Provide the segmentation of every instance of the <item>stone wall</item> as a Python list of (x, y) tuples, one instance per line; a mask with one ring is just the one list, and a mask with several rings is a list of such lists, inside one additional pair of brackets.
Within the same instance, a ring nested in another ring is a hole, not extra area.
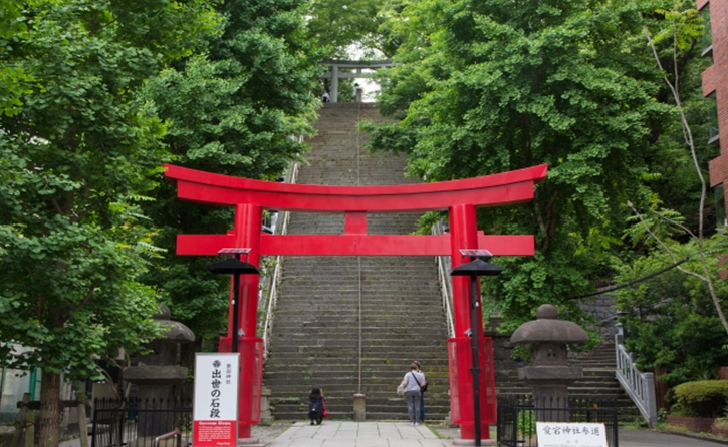
[(617, 331), (615, 326), (617, 315), (616, 309), (614, 308), (615, 296), (605, 294), (581, 299), (579, 305), (582, 310), (594, 316), (597, 321), (597, 326), (587, 328), (595, 330), (602, 336), (603, 341), (613, 341)]

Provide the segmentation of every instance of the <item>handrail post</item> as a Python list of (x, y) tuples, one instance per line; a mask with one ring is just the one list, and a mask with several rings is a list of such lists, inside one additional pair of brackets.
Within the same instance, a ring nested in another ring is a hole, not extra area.
[(645, 397), (647, 409), (649, 410), (649, 416), (648, 423), (651, 429), (656, 425), (657, 421), (656, 397), (655, 388), (655, 378), (653, 373), (644, 373), (645, 381), (644, 381), (646, 389)]
[(160, 441), (176, 436), (177, 436), (177, 447), (181, 447), (181, 431), (178, 429), (174, 431), (157, 437), (156, 437), (154, 441), (153, 447), (159, 447), (159, 445)]
[(618, 322), (615, 326), (617, 330), (617, 332), (615, 336), (615, 344), (618, 345), (622, 345), (624, 342), (624, 333), (623, 324)]

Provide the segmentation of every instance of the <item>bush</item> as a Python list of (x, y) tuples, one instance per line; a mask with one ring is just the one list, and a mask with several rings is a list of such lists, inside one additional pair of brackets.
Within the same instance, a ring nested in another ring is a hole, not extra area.
[(708, 381), (687, 382), (677, 386), (673, 389), (674, 393), (674, 398), (676, 406), (675, 410), (689, 416), (713, 418), (723, 416), (728, 402), (728, 381), (720, 380), (706, 380)]

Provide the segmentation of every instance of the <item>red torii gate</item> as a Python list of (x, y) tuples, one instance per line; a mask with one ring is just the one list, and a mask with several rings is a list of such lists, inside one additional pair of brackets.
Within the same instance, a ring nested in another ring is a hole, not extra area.
[[(248, 262), (258, 267), (260, 256), (302, 255), (313, 256), (451, 256), (453, 269), (464, 263), (460, 249), (487, 249), (495, 256), (533, 256), (535, 243), (531, 235), (505, 236), (485, 235), (477, 230), (476, 207), (516, 204), (533, 199), (535, 185), (545, 179), (547, 172), (546, 164), (503, 173), (466, 179), (434, 183), (374, 186), (339, 186), (281, 183), (241, 178), (195, 170), (166, 164), (166, 176), (177, 181), (178, 198), (202, 203), (235, 207), (234, 229), (225, 235), (177, 235), (177, 255), (217, 255), (222, 248), (249, 248)], [(245, 275), (240, 277), (238, 321), (244, 334), (237, 341), (241, 359), (238, 423), (240, 438), (250, 438), (251, 425), (258, 423), (262, 364), (262, 340), (256, 337), (259, 276)], [(468, 378), (472, 365), (470, 337), (457, 336), (449, 341), (451, 407), (453, 423), (460, 424), (462, 439), (474, 439), (474, 408), (472, 383)], [(270, 235), (261, 232), (262, 209), (316, 212), (344, 212), (344, 235)], [(432, 210), (449, 210), (450, 233), (436, 236), (367, 235), (367, 213), (408, 212), (423, 212)], [(480, 355), (485, 378), (480, 384), (482, 433), (487, 437), (489, 424), (495, 421), (495, 398), (492, 350)], [(470, 282), (469, 277), (452, 277), (455, 334), (464, 334), (471, 325)], [(220, 352), (231, 352), (233, 307), (230, 303), (228, 335), (220, 340)], [(490, 346), (490, 340), (477, 331), (481, 347)], [(482, 328), (482, 315), (478, 306), (477, 321)]]

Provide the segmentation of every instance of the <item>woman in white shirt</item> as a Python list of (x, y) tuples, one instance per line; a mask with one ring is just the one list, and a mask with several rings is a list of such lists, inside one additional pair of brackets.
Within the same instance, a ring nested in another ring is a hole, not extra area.
[(418, 366), (413, 362), (410, 367), (410, 372), (404, 375), (403, 383), (405, 387), (405, 397), (408, 408), (408, 413), (411, 426), (417, 426), (421, 425), (418, 420), (420, 413), (421, 391), (421, 387), (426, 385), (426, 381), (424, 373), (420, 372)]

